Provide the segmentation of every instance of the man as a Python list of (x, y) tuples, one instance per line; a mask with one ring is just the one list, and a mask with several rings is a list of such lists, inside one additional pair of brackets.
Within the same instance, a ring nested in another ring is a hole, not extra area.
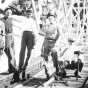
[(79, 60), (79, 55), (82, 53), (79, 51), (74, 51), (74, 56), (75, 54), (77, 58), (77, 62), (76, 62), (74, 67), (76, 68), (75, 74), (74, 72), (75, 77), (80, 78), (81, 78), (81, 75), (80, 77), (79, 72), (81, 72), (83, 67), (83, 62), (82, 62), (80, 58)]
[[(24, 23), (24, 30), (22, 35), (21, 46), (20, 54), (19, 61), (19, 73), (23, 72), (22, 73), (22, 80), (25, 80), (25, 71), (28, 64), (28, 60), (29, 60), (31, 53), (32, 50), (35, 44), (35, 36), (34, 35), (36, 26), (35, 28), (35, 22), (33, 16), (32, 17), (33, 13), (32, 14), (31, 10), (27, 10), (26, 15), (25, 13), (26, 17), (23, 18), (25, 18)], [(24, 61), (25, 57), (25, 53), (27, 47), (27, 54), (25, 62)]]
[(13, 30), (12, 25), (12, 17), (11, 19), (12, 11), (9, 9), (8, 8), (5, 12), (5, 35), (6, 33), (5, 40), (5, 50), (4, 50), (8, 58), (8, 72), (10, 73), (14, 73), (16, 70), (16, 62), (15, 57), (14, 44)]
[(4, 50), (5, 44), (5, 36), (4, 38), (5, 30), (5, 25), (3, 21), (3, 19), (4, 15), (3, 10), (0, 9), (0, 55), (2, 55)]
[[(51, 51), (54, 47), (56, 42), (59, 37), (59, 31), (57, 27), (55, 22), (56, 20), (56, 19), (55, 15), (50, 14), (49, 13), (47, 17), (49, 20), (50, 24), (47, 28), (45, 34), (46, 34), (45, 37), (43, 45), (42, 50), (41, 56), (44, 57), (45, 61), (47, 62), (48, 61), (48, 57)], [(45, 72), (48, 79), (49, 77), (49, 76), (47, 68), (45, 66)], [(58, 61), (56, 60), (52, 60), (55, 62), (52, 63), (57, 63), (55, 61)], [(55, 67), (55, 66), (54, 65), (54, 67)], [(56, 68), (57, 70), (57, 67)], [(56, 71), (56, 73), (57, 73), (57, 72)]]

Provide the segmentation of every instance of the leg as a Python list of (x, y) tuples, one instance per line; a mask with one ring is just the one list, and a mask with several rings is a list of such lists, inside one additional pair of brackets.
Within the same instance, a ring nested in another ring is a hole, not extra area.
[(29, 50), (29, 48), (27, 49), (28, 51), (27, 55), (24, 66), (23, 67), (24, 71), (25, 70), (28, 64), (29, 59), (31, 54), (31, 49), (32, 51), (31, 47)]
[(76, 69), (76, 71), (74, 73), (75, 77), (79, 76), (78, 75), (78, 69)]
[(11, 58), (11, 63), (14, 67), (15, 69), (16, 67), (16, 65), (15, 54), (14, 46), (11, 46), (10, 48), (10, 52), (12, 59)]
[(5, 48), (5, 50), (4, 50), (8, 58), (8, 69), (9, 73), (11, 73), (15, 71), (16, 70), (14, 64), (10, 61), (12, 60), (12, 56), (10, 48)]
[(32, 32), (28, 31), (30, 32), (27, 32), (27, 39), (26, 43), (27, 47), (27, 55), (23, 68), (22, 78), (25, 79), (25, 70), (28, 64), (29, 59), (31, 54), (31, 52), (33, 48), (35, 43), (34, 42), (34, 34), (33, 36)]
[(82, 88), (84, 87), (88, 79), (88, 76), (84, 81), (84, 82), (81, 87)]
[(47, 81), (50, 77), (48, 73), (48, 71), (46, 65), (44, 65), (45, 72), (47, 79)]
[(56, 75), (58, 75), (59, 69), (58, 65), (58, 61), (57, 52), (55, 51), (56, 52), (52, 52), (51, 57), (52, 55), (53, 64), (56, 70)]
[(26, 43), (27, 47), (27, 55), (25, 63), (23, 67), (25, 70), (28, 64), (29, 59), (31, 54), (31, 52), (35, 44), (35, 39), (33, 34), (31, 34), (33, 33), (29, 31), (27, 34), (27, 39)]
[(11, 68), (10, 63), (11, 57), (9, 48), (5, 48), (5, 50), (4, 50), (8, 58), (8, 71), (11, 72)]
[[(44, 50), (44, 59), (46, 63), (48, 63), (48, 56), (50, 52), (50, 47), (46, 47)], [(47, 65), (46, 67), (47, 64), (45, 64), (45, 73), (47, 77), (47, 81), (50, 77), (49, 76)]]
[(51, 48), (50, 50), (49, 41), (46, 39), (45, 39), (42, 46), (42, 51), (41, 56), (45, 59), (43, 60), (48, 61), (48, 56), (50, 52)]
[(26, 47), (26, 43), (25, 39), (26, 41), (25, 36), (27, 35), (23, 33), (22, 39), (21, 42), (21, 47), (19, 60), (19, 71), (21, 71), (23, 67), (25, 54)]

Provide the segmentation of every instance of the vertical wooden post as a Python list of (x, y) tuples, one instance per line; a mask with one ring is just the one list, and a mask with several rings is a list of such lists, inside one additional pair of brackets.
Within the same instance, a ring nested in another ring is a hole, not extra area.
[(35, 4), (34, 0), (32, 0), (32, 4), (34, 12), (34, 14), (36, 21), (37, 30), (40, 32), (39, 20), (36, 10)]

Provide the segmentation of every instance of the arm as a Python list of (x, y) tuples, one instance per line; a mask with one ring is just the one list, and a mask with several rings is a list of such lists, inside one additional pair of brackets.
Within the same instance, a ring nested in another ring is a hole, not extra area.
[(39, 35), (44, 36), (45, 36), (45, 34), (41, 32), (40, 31)]
[(59, 40), (58, 39), (60, 34), (58, 28), (57, 30), (57, 34), (55, 38), (55, 41)]
[(60, 56), (61, 58), (64, 54), (68, 49), (69, 48), (65, 48), (61, 53)]
[(43, 28), (42, 24), (40, 24), (40, 30), (39, 35), (44, 36), (45, 36), (44, 32), (42, 32), (42, 28)]

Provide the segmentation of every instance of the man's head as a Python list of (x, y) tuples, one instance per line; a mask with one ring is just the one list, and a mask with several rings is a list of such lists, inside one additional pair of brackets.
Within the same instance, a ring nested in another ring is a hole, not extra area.
[(49, 12), (49, 10), (47, 6), (48, 5), (43, 5), (42, 8), (42, 14), (46, 16)]
[(80, 51), (74, 51), (74, 54), (77, 59), (79, 59)]
[(69, 38), (68, 41), (69, 45), (73, 45), (71, 44), (74, 43), (74, 40)]
[(5, 12), (5, 16), (7, 16), (7, 17), (12, 15), (12, 10), (10, 9), (6, 9)]
[(26, 13), (26, 15), (28, 18), (33, 16), (33, 14), (32, 10), (27, 10)]
[(25, 2), (24, 0), (23, 7), (27, 9), (26, 10), (31, 8), (32, 7), (32, 3), (31, 0), (26, 0)]
[(56, 20), (56, 18), (55, 14), (48, 14), (47, 17), (49, 20), (52, 25)]

